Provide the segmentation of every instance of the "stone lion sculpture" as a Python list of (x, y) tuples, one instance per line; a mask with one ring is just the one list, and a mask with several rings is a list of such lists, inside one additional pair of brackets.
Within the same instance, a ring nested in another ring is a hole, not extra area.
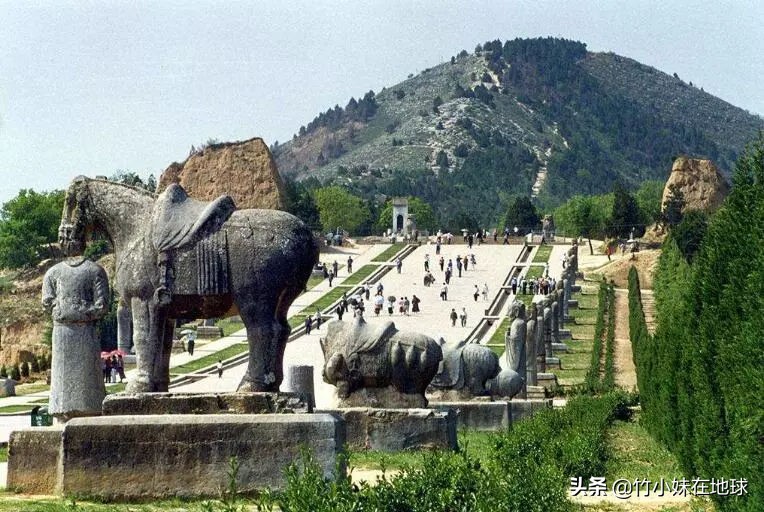
[(341, 321), (331, 322), (327, 328), (327, 336), (320, 341), (325, 360), (323, 381), (336, 386), (340, 406), (346, 407), (359, 406), (386, 407), (425, 407), (427, 403), (424, 393), (437, 371), (443, 357), (441, 347), (434, 339), (419, 333), (398, 331), (393, 323), (388, 321), (376, 327), (368, 325), (362, 317), (358, 317), (349, 322)]

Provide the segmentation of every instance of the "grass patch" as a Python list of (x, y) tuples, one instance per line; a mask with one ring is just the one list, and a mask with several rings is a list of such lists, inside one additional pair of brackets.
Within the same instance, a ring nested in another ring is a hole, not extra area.
[(216, 321), (215, 325), (223, 330), (223, 337), (226, 337), (245, 328), (244, 322), (239, 321), (235, 321), (230, 318), (227, 318)]
[(317, 276), (311, 275), (311, 276), (308, 280), (305, 287), (306, 291), (311, 289), (313, 288), (325, 280), (326, 278), (322, 276)]
[(31, 412), (33, 405), (25, 404), (19, 405), (12, 405), (8, 406), (0, 407), (0, 414), (10, 414), (22, 412)]
[(488, 344), (484, 345), (489, 348), (500, 357), (502, 357), (504, 353), (506, 348), (505, 344), (501, 343), (503, 344)]
[(24, 396), (36, 393), (50, 390), (50, 386), (44, 382), (32, 382), (34, 383), (23, 384), (16, 386), (15, 391), (17, 396)]
[(608, 432), (607, 439), (611, 454), (606, 467), (607, 481), (612, 482), (619, 478), (623, 478), (633, 481), (638, 478), (657, 482), (662, 478), (667, 481), (677, 478), (681, 478), (682, 474), (675, 456), (663, 447), (637, 422), (633, 421), (615, 421)]
[(106, 390), (107, 394), (114, 394), (124, 392), (126, 388), (127, 384), (127, 382), (123, 382), (121, 383), (107, 384), (106, 386)]
[(373, 262), (383, 262), (390, 261), (397, 253), (403, 249), (407, 245), (404, 243), (394, 243), (377, 256), (374, 258)]
[(248, 343), (237, 343), (218, 352), (207, 355), (201, 358), (187, 363), (183, 365), (175, 366), (170, 369), (171, 374), (181, 375), (194, 372), (214, 364), (219, 360), (225, 360), (248, 351)]
[(356, 285), (361, 283), (371, 274), (379, 268), (379, 265), (371, 264), (367, 264), (362, 267), (350, 276), (344, 280), (342, 284), (349, 285)]
[(5, 446), (4, 447), (0, 447), (0, 463), (7, 462), (8, 458), (8, 448), (9, 447)]
[(300, 313), (304, 318), (306, 314), (313, 314), (317, 309), (321, 311), (327, 308), (333, 303), (342, 297), (343, 293), (347, 293), (349, 297), (351, 289), (336, 287), (303, 309)]
[[(0, 496), (0, 512), (160, 512), (205, 512), (218, 509), (209, 507), (208, 503), (215, 503), (215, 500), (163, 500), (139, 504), (130, 504), (100, 503), (76, 500), (72, 498), (44, 498), (19, 495), (9, 492), (2, 492)], [(247, 500), (240, 501), (246, 504)]]
[(504, 317), (501, 321), (491, 337), (488, 341), (486, 345), (500, 345), (504, 348), (505, 340), (505, 334), (510, 324), (509, 317)]
[(543, 276), (544, 270), (545, 267), (538, 265), (530, 266), (527, 271), (525, 275), (526, 280), (534, 280), (538, 278)]
[(532, 261), (534, 263), (547, 263), (551, 254), (552, 250), (552, 245), (543, 245), (539, 246), (536, 252)]
[[(399, 470), (408, 467), (419, 468), (423, 467), (423, 454), (427, 451), (417, 450), (410, 450), (395, 452), (384, 452), (368, 450), (359, 450), (349, 452), (350, 457), (348, 463), (348, 468), (369, 469), (394, 469)], [(478, 458), (481, 462), (489, 459), (492, 448), (491, 440), (495, 433), (463, 430), (458, 433), (459, 446), (470, 456)]]

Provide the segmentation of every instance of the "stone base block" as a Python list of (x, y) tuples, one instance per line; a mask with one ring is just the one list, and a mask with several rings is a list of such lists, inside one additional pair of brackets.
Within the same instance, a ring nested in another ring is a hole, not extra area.
[(197, 336), (200, 339), (217, 339), (223, 337), (223, 329), (219, 327), (213, 326), (206, 326), (198, 326), (196, 330)]
[(564, 343), (552, 343), (552, 346), (553, 352), (557, 353), (559, 352), (566, 353), (569, 351), (569, 347)]
[(55, 493), (57, 480), (57, 471), (59, 463), (59, 456), (64, 425), (57, 425), (50, 427), (43, 427), (27, 428), (11, 432), (9, 440), (7, 475), (6, 487), (10, 490), (27, 494), (42, 494), (49, 495)]
[(576, 309), (579, 307), (578, 300), (573, 299), (568, 301), (568, 308), (571, 309)]
[(510, 423), (514, 423), (523, 419), (530, 417), (537, 412), (544, 409), (552, 408), (552, 399), (525, 399), (523, 400), (513, 399), (509, 402), (510, 418)]
[(561, 369), (561, 363), (559, 358), (555, 357), (546, 357), (546, 365), (547, 369)]
[(417, 409), (427, 407), (428, 403), (424, 395), (412, 393), (410, 394), (402, 393), (391, 386), (383, 388), (362, 388), (352, 393), (347, 397), (338, 399), (338, 407), (343, 409), (348, 408), (367, 408), (369, 407), (381, 409)]
[(572, 338), (572, 334), (570, 330), (571, 329), (559, 329), (559, 337), (561, 340), (564, 339), (570, 339)]
[(574, 293), (580, 293), (582, 288), (581, 289), (581, 285), (572, 285), (571, 287), (571, 291)]
[(457, 449), (457, 414), (452, 410), (441, 411), (430, 409), (385, 409), (363, 408), (348, 408), (319, 411), (333, 414), (345, 420), (348, 446), (353, 449), (368, 449), (382, 451), (397, 451), (411, 449), (432, 448)]
[(456, 411), (457, 427), (460, 429), (465, 428), (473, 430), (486, 431), (494, 431), (505, 430), (511, 425), (510, 402), (505, 400), (491, 402), (489, 401), (458, 401), (430, 402), (430, 407), (442, 411), (452, 410)]
[(557, 385), (557, 376), (553, 373), (537, 373), (537, 384), (547, 390), (550, 390)]
[(333, 474), (337, 457), (345, 442), (345, 425), (341, 419), (328, 414), (280, 415), (229, 415), (113, 416), (73, 419), (64, 426), (58, 492), (68, 495), (88, 496), (105, 500), (137, 500), (182, 497), (216, 496), (228, 485), (231, 458), (236, 457), (239, 467), (236, 479), (238, 489), (245, 494), (268, 487), (276, 489), (284, 487), (284, 469), (299, 458), (301, 446), (311, 449), (326, 478)]
[(538, 385), (534, 386), (530, 385), (527, 388), (527, 397), (529, 400), (540, 399), (546, 399), (545, 387)]
[(575, 317), (574, 316), (566, 315), (564, 317), (564, 321), (567, 325), (567, 323), (571, 323), (575, 321)]
[(282, 413), (302, 413), (313, 412), (309, 400), (301, 399), (296, 393), (274, 392), (235, 392), (231, 393), (135, 393), (131, 394), (123, 393), (107, 395), (103, 402), (103, 414), (108, 416), (123, 415), (201, 414), (259, 414)]

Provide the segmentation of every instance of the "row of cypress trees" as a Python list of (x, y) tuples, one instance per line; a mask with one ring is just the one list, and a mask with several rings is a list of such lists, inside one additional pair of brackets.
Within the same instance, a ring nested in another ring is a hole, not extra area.
[(734, 176), (732, 192), (718, 212), (711, 218), (697, 254), (688, 262), (672, 236), (665, 242), (654, 280), (657, 321), (655, 335), (648, 334), (641, 308), (636, 270), (630, 274), (630, 328), (643, 411), (643, 422), (651, 433), (677, 455), (686, 476), (707, 479), (746, 479), (748, 494), (743, 496), (714, 496), (721, 510), (758, 511), (764, 501), (764, 481), (760, 473), (764, 465), (764, 408), (761, 401), (764, 396), (764, 297), (761, 288), (764, 277), (764, 136), (760, 136), (738, 162)]

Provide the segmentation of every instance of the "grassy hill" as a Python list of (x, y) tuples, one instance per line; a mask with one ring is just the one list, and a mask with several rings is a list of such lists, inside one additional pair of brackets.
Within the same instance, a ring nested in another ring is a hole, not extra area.
[(724, 171), (729, 171), (744, 146), (764, 125), (762, 120), (666, 73), (617, 55), (587, 52), (584, 43), (548, 38), (484, 43), (472, 55), (466, 52), (376, 94), (371, 91), (341, 107), (331, 108), (300, 129), (291, 141), (273, 148), (280, 171), (286, 176), (300, 180), (315, 178), (323, 184), (341, 184), (373, 201), (392, 195), (416, 195), (432, 203), (442, 220), (468, 214), (481, 223), (492, 224), (513, 195), (532, 195), (549, 207), (576, 193), (590, 194), (609, 191), (617, 180), (633, 187), (648, 179), (665, 179), (676, 154), (712, 157)]

